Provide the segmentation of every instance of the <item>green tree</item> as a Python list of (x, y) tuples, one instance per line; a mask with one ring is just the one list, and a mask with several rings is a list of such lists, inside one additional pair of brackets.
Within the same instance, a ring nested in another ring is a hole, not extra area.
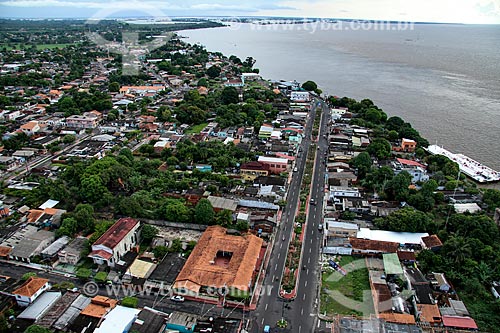
[(95, 223), (94, 213), (94, 209), (92, 205), (88, 204), (78, 204), (75, 208), (74, 214), (73, 214), (78, 226), (79, 231), (80, 230), (93, 231)]
[(90, 269), (81, 267), (83, 268), (79, 268), (76, 273), (76, 277), (82, 280), (86, 280), (90, 277), (92, 272)]
[(10, 331), (9, 325), (7, 319), (6, 320), (5, 315), (1, 314), (3, 315), (0, 315), (0, 333), (9, 333)]
[(494, 210), (495, 208), (500, 207), (500, 190), (494, 189), (485, 189), (483, 193), (483, 202), (488, 205), (489, 210)]
[(302, 86), (303, 89), (309, 91), (314, 91), (319, 88), (318, 87), (317, 84), (313, 81), (307, 81), (303, 83)]
[(198, 80), (197, 86), (200, 87), (208, 87), (208, 80), (207, 82), (206, 78), (200, 78), (202, 79)]
[(409, 193), (409, 185), (410, 187), (412, 177), (408, 172), (402, 171), (397, 175), (392, 178), (392, 180), (387, 183), (387, 187), (385, 192), (389, 198), (394, 200), (403, 201), (407, 200)]
[(119, 92), (120, 88), (120, 84), (117, 82), (111, 82), (108, 87), (108, 90), (111, 92)]
[(160, 260), (164, 258), (167, 253), (169, 253), (169, 248), (165, 246), (158, 246), (154, 248), (153, 248), (152, 252), (154, 253), (156, 259), (160, 259)]
[(104, 271), (100, 271), (94, 276), (94, 280), (99, 283), (103, 283), (106, 282), (108, 274)]
[(31, 277), (35, 277), (38, 275), (34, 272), (28, 272), (24, 274), (23, 274), (21, 278), (22, 281), (26, 281)]
[(215, 220), (216, 224), (225, 227), (231, 227), (233, 223), (233, 218), (232, 213), (230, 210), (224, 209), (216, 213)]
[(52, 333), (53, 331), (44, 327), (37, 325), (31, 325), (23, 332), (26, 333)]
[(123, 306), (131, 308), (137, 308), (138, 304), (138, 299), (135, 297), (127, 296), (122, 299), (121, 304)]
[(237, 104), (239, 101), (239, 96), (238, 92), (235, 87), (225, 87), (222, 92), (221, 95), (221, 102), (226, 105), (233, 104)]
[(361, 153), (357, 155), (353, 160), (352, 158), (352, 165), (356, 168), (358, 172), (358, 176), (361, 179), (365, 178), (365, 177), (367, 173), (370, 169), (373, 163), (371, 158), (369, 154), (366, 152), (361, 152)]
[(65, 218), (62, 222), (60, 227), (56, 231), (56, 237), (66, 236), (73, 237), (78, 230), (78, 227), (76, 219), (72, 218)]
[(172, 204), (168, 204), (165, 209), (165, 219), (168, 221), (185, 223), (186, 222), (190, 222), (191, 220), (191, 213), (189, 209), (181, 202), (177, 202)]
[(410, 208), (405, 208), (396, 211), (383, 218), (378, 218), (373, 221), (378, 228), (385, 230), (404, 232), (426, 232), (433, 233), (437, 227), (429, 216), (423, 212)]
[(141, 232), (141, 236), (144, 244), (149, 244), (158, 233), (159, 232), (157, 228), (151, 225), (147, 224), (145, 224), (142, 228)]
[(97, 175), (89, 175), (91, 176), (82, 177), (81, 182), (81, 195), (87, 200), (92, 203), (95, 203), (102, 199), (109, 191), (107, 189), (104, 185), (102, 179)]
[(391, 150), (392, 148), (390, 143), (386, 139), (380, 138), (376, 138), (368, 145), (367, 150), (367, 152), (372, 156), (376, 157), (378, 159), (385, 159), (390, 157), (391, 155)]
[(243, 232), (247, 231), (249, 229), (249, 225), (247, 221), (243, 221), (241, 220), (237, 222), (235, 226), (235, 229), (240, 231)]
[(215, 214), (212, 205), (208, 199), (202, 198), (197, 204), (195, 208), (194, 215), (194, 219), (196, 223), (201, 224), (210, 225), (213, 223)]
[(215, 65), (207, 69), (206, 73), (210, 78), (214, 79), (220, 76), (221, 72), (221, 68)]
[(68, 134), (63, 137), (62, 142), (65, 144), (70, 144), (74, 142), (75, 142), (76, 138), (74, 135)]

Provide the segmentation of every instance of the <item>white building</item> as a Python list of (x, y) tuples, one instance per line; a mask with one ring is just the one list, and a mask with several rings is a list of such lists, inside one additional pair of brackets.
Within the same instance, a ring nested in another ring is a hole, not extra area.
[(18, 305), (22, 307), (25, 307), (34, 302), (42, 293), (50, 288), (49, 280), (37, 277), (30, 277), (27, 281), (12, 293), (16, 300)]
[(306, 91), (307, 92), (299, 91), (292, 91), (290, 95), (290, 100), (293, 102), (309, 102), (311, 98), (310, 95), (310, 93)]
[(92, 246), (92, 251), (88, 256), (93, 259), (94, 263), (101, 265), (105, 264), (113, 268), (117, 262), (121, 260), (119, 259), (139, 243), (139, 230), (140, 225), (139, 221), (131, 218), (121, 218), (106, 231)]

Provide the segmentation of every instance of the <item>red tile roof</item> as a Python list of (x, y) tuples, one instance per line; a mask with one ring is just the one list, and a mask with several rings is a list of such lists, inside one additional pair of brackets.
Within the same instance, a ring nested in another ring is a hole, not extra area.
[(50, 280), (37, 277), (30, 277), (26, 282), (13, 292), (14, 295), (19, 295), (23, 296), (30, 297), (32, 296), (42, 288), (48, 281)]
[[(220, 226), (209, 226), (199, 240), (178, 276), (173, 288), (185, 288), (197, 292), (202, 286), (221, 287), (234, 287), (240, 290), (248, 290), (252, 281), (254, 272), (257, 265), (263, 241), (262, 239), (251, 234), (246, 234), (242, 236), (238, 236), (226, 234), (226, 229)], [(219, 252), (232, 253), (231, 257), (225, 265), (217, 265), (215, 261)]]
[(403, 260), (414, 261), (416, 260), (416, 257), (415, 252), (409, 251), (397, 251), (397, 253), (399, 260)]
[(387, 242), (383, 241), (371, 240), (355, 238), (349, 238), (350, 243), (353, 249), (369, 251), (375, 251), (385, 253), (396, 253), (399, 247), (399, 244), (394, 242)]
[(425, 169), (426, 167), (426, 166), (416, 161), (406, 159), (398, 158), (397, 157), (397, 161), (402, 164), (405, 165), (420, 167)]
[(139, 221), (131, 218), (121, 218), (108, 229), (93, 245), (102, 245), (112, 249), (119, 244), (122, 239), (139, 223)]
[(437, 235), (429, 235), (431, 236), (422, 237), (422, 240), (426, 247), (428, 248), (439, 247), (443, 245), (441, 241)]
[(109, 260), (112, 256), (112, 254), (103, 250), (97, 250), (95, 251), (91, 251), (93, 252), (89, 253), (89, 257), (93, 257), (98, 256), (104, 258), (104, 259)]
[(261, 171), (261, 170), (265, 171), (269, 171), (270, 168), (269, 165), (265, 164), (255, 161), (252, 161), (241, 165), (240, 170), (256, 170)]
[(462, 328), (467, 329), (478, 329), (478, 327), (473, 319), (469, 317), (453, 316), (442, 316), (443, 325), (446, 327)]

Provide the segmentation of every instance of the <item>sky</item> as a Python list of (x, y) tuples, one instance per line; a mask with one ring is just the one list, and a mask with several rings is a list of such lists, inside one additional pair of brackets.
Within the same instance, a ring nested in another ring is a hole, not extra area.
[(0, 17), (15, 18), (92, 18), (149, 16), (158, 17), (189, 16), (261, 16), (339, 18), (385, 20), (424, 22), (460, 23), (483, 24), (500, 24), (500, 0), (299, 0), (155, 0), (126, 0), (0, 0)]

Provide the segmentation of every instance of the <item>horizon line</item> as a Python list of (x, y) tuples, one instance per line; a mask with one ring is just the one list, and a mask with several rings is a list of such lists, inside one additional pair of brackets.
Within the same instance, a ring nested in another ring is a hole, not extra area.
[(105, 17), (101, 18), (93, 17), (4, 17), (0, 16), (0, 20), (20, 21), (27, 20), (33, 21), (72, 20), (76, 21), (93, 19), (100, 20), (123, 20), (146, 19), (156, 19), (169, 18), (173, 19), (180, 18), (207, 19), (207, 20), (219, 18), (220, 19), (268, 19), (275, 20), (279, 19), (298, 20), (312, 20), (316, 21), (325, 20), (349, 21), (396, 23), (405, 22), (415, 24), (428, 24), (451, 25), (500, 25), (500, 23), (475, 23), (453, 22), (429, 21), (396, 20), (384, 19), (341, 18), (329, 17), (330, 18), (310, 17), (282, 16), (251, 16), (247, 15), (243, 16), (213, 15), (206, 15), (202, 16), (196, 15), (177, 15), (173, 16), (166, 16), (162, 17), (148, 16), (127, 16)]

